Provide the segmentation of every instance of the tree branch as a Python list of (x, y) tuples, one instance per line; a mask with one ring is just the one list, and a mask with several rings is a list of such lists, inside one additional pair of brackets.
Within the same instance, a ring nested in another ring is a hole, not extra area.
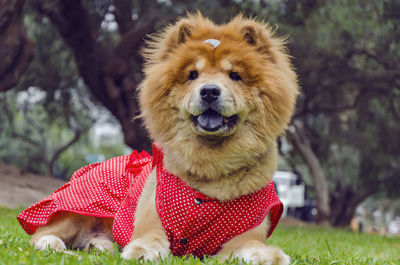
[(132, 14), (133, 4), (132, 6), (133, 1), (131, 0), (115, 0), (114, 3), (115, 9), (114, 11), (115, 19), (119, 26), (118, 28), (121, 35), (125, 35), (129, 30), (133, 28), (135, 23), (132, 19)]
[(301, 117), (305, 116), (311, 113), (315, 113), (313, 114), (320, 113), (335, 113), (342, 112), (355, 109), (358, 105), (360, 103), (361, 99), (365, 93), (366, 92), (359, 91), (353, 102), (351, 104), (338, 106), (333, 105), (329, 106), (328, 105), (322, 106), (318, 106), (314, 108), (310, 108), (310, 109), (306, 108), (301, 111), (294, 114), (293, 119), (297, 119)]
[(390, 183), (394, 181), (398, 178), (398, 176), (392, 175), (391, 176), (387, 176), (381, 179), (377, 179), (373, 184), (369, 185), (367, 190), (363, 192), (360, 191), (358, 194), (359, 194), (357, 198), (360, 203), (366, 199), (370, 196), (376, 193), (381, 190), (382, 186), (382, 185)]
[(2, 61), (0, 64), (0, 91), (5, 91), (15, 86), (29, 65), (33, 58), (34, 54), (34, 43), (27, 37), (23, 21), (23, 6), (25, 2), (24, 0), (16, 0), (14, 1), (0, 1), (0, 57)]
[(395, 104), (400, 101), (399, 98), (394, 97), (393, 96), (389, 102), (391, 111), (395, 119), (399, 122), (400, 122), (400, 111), (398, 111)]
[(378, 56), (370, 51), (366, 50), (368, 49), (363, 49), (359, 48), (349, 52), (347, 55), (347, 57), (349, 57), (353, 55), (363, 55), (369, 58), (374, 60), (385, 68), (385, 70), (388, 70), (396, 72), (399, 70), (396, 70), (397, 65), (389, 63), (387, 60), (382, 59), (382, 57)]
[(80, 139), (81, 135), (81, 132), (78, 130), (76, 130), (72, 139), (64, 145), (57, 149), (48, 163), (48, 170), (50, 175), (53, 176), (54, 176), (54, 164), (62, 153), (65, 151)]

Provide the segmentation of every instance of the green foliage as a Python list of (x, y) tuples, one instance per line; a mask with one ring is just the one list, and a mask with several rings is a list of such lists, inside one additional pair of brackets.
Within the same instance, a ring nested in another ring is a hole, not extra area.
[[(360, 195), (370, 193), (378, 187), (384, 188), (390, 194), (399, 196), (398, 190), (400, 169), (400, 114), (400, 69), (398, 65), (400, 58), (400, 16), (391, 11), (400, 7), (399, 1), (369, 1), (351, 0), (329, 1), (283, 1), (284, 5), (280, 14), (273, 10), (275, 20), (280, 30), (290, 35), (290, 49), (299, 75), (302, 92), (295, 118), (303, 123), (308, 137), (330, 183), (332, 193), (343, 192), (345, 188)], [(293, 151), (292, 158), (297, 155)], [(296, 159), (296, 164), (302, 160)]]
[[(103, 122), (112, 119), (105, 109), (93, 100), (78, 73), (73, 56), (48, 19), (42, 17), (28, 9), (24, 19), (28, 34), (35, 43), (35, 55), (34, 59), (14, 90), (6, 92), (0, 95), (0, 104), (3, 108), (0, 114), (1, 127), (0, 134), (0, 160), (13, 164), (32, 172), (46, 175), (51, 174), (50, 167), (55, 168), (55, 173), (58, 177), (69, 178), (73, 172), (87, 163), (84, 158), (87, 152), (98, 152), (103, 150), (93, 150), (93, 144), (89, 139), (88, 131), (95, 121), (101, 120)], [(63, 152), (54, 165), (50, 164), (55, 153), (72, 139), (76, 133), (80, 133), (80, 140), (75, 144), (76, 148)], [(113, 156), (122, 154), (123, 145), (122, 143), (111, 151)], [(110, 151), (106, 151), (106, 157), (111, 156)], [(105, 146), (101, 148), (113, 148)]]
[[(373, 235), (359, 234), (337, 229), (313, 227), (291, 227), (279, 226), (269, 240), (268, 244), (281, 247), (286, 253), (292, 257), (292, 264), (317, 264), (321, 265), (340, 264), (355, 264), (359, 265), (366, 264), (370, 265), (377, 264), (394, 265), (400, 263), (400, 255), (398, 251), (399, 239)], [(49, 251), (36, 251), (28, 244), (29, 236), (22, 230), (15, 217), (19, 211), (0, 208), (0, 263), (9, 265), (18, 264), (113, 264), (152, 264), (141, 261), (128, 261), (122, 260), (119, 253), (97, 252), (88, 254), (84, 251), (73, 251), (69, 254)], [(170, 256), (160, 264), (188, 264), (192, 265), (209, 264), (239, 264), (238, 260), (222, 263), (218, 263), (216, 259), (210, 258), (201, 261), (192, 257), (184, 258)]]

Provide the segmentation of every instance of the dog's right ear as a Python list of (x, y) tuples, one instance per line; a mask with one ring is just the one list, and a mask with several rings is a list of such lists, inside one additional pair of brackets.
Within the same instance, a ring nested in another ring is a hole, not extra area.
[(151, 36), (147, 43), (146, 47), (142, 50), (144, 56), (148, 62), (161, 62), (167, 59), (170, 53), (178, 47), (188, 41), (192, 35), (192, 33), (194, 26), (194, 22), (192, 18), (182, 18), (175, 24), (170, 25), (166, 27), (159, 33)]
[(181, 45), (185, 43), (193, 37), (195, 29), (196, 29), (197, 34), (207, 30), (214, 25), (211, 21), (205, 18), (199, 12), (195, 14), (189, 14), (185, 17), (180, 19), (174, 24), (168, 26), (161, 31), (157, 34), (150, 37), (150, 39), (147, 43), (147, 47), (143, 50), (144, 56), (148, 58), (148, 61), (154, 62), (154, 60), (160, 62), (166, 60), (169, 56), (171, 52), (175, 50)]
[[(178, 33), (177, 35), (178, 39), (173, 41), (178, 43), (179, 44), (184, 43), (191, 37), (192, 33), (192, 25), (189, 24), (189, 20), (188, 22), (185, 18), (186, 21), (181, 21), (178, 26)], [(173, 46), (173, 43), (172, 44)]]

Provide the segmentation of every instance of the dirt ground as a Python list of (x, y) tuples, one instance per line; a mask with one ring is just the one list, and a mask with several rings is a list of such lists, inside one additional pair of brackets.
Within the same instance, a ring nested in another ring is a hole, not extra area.
[(37, 175), (29, 173), (22, 173), (21, 170), (13, 166), (0, 163), (0, 207), (14, 208), (24, 206), (28, 206), (42, 199), (64, 184), (64, 181), (45, 176)]

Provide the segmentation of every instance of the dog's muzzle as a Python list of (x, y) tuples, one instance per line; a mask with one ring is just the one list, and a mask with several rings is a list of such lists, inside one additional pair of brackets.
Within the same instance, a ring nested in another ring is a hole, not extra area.
[(238, 119), (237, 115), (227, 117), (221, 114), (221, 107), (220, 103), (221, 99), (221, 89), (217, 85), (213, 84), (206, 84), (200, 89), (200, 93), (201, 103), (204, 107), (205, 111), (197, 116), (192, 115), (192, 120), (195, 126), (200, 126), (204, 131), (209, 132), (215, 132), (221, 129), (225, 131), (229, 131), (236, 123)]

